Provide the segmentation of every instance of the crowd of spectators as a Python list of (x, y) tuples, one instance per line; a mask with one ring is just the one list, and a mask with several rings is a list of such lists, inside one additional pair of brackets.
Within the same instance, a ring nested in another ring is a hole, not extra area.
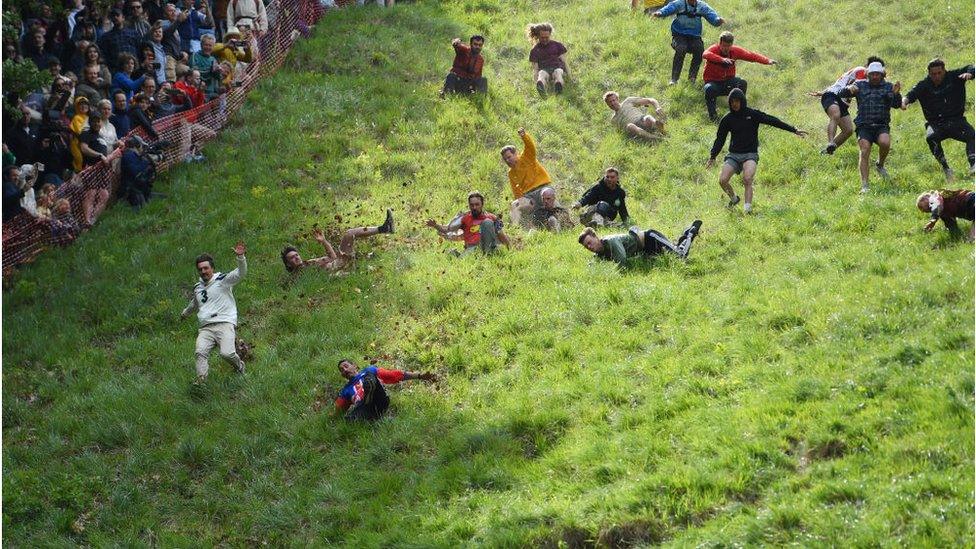
[[(244, 69), (257, 58), (257, 37), (269, 26), (263, 0), (116, 0), (103, 7), (88, 0), (66, 0), (67, 6), (53, 3), (23, 4), (19, 36), (4, 34), (4, 61), (34, 63), (47, 82), (24, 96), (5, 91), (5, 103), (17, 110), (4, 109), (3, 122), (3, 222), (25, 213), (48, 226), (60, 242), (69, 241), (95, 219), (107, 202), (108, 189), (88, 190), (75, 205), (62, 198), (54, 201), (58, 189), (88, 167), (103, 163), (122, 174), (118, 195), (138, 209), (152, 193), (132, 190), (138, 182), (125, 180), (133, 170), (147, 167), (146, 158), (112, 153), (125, 145), (135, 154), (159, 137), (153, 127), (154, 120), (193, 109), (239, 84)], [(177, 152), (188, 162), (205, 160), (195, 144), (214, 135), (213, 130), (196, 123), (190, 114), (180, 123), (188, 127), (190, 141)]]

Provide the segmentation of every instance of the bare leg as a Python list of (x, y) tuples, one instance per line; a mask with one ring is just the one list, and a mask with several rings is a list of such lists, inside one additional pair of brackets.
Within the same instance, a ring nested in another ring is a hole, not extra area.
[(651, 141), (657, 141), (662, 139), (662, 136), (653, 134), (641, 127), (636, 124), (632, 123), (627, 125), (627, 131), (631, 136), (638, 137)]
[(879, 158), (878, 163), (880, 167), (884, 167), (884, 165), (890, 150), (890, 134), (881, 134), (878, 139), (879, 153)]
[(723, 163), (722, 168), (720, 173), (719, 184), (724, 192), (728, 195), (731, 200), (735, 200), (737, 197), (733, 189), (729, 183), (735, 170), (731, 165)]
[(859, 153), (859, 171), (861, 179), (862, 191), (866, 191), (868, 187), (869, 173), (869, 163), (871, 148), (871, 142), (863, 139), (858, 139)]
[(742, 175), (745, 189), (744, 194), (744, 210), (747, 214), (751, 211), (753, 198), (753, 182), (758, 166), (756, 162), (751, 160), (744, 162)]
[(345, 255), (353, 255), (355, 240), (358, 238), (363, 238), (379, 234), (379, 227), (358, 227), (349, 229), (345, 232), (340, 243), (340, 252)]
[(836, 146), (835, 138), (837, 134), (838, 126), (838, 122), (840, 118), (840, 109), (836, 104), (830, 106), (827, 110), (827, 114), (829, 119), (827, 127), (827, 134), (828, 144), (833, 144)]
[(841, 131), (834, 141), (835, 144), (838, 148), (850, 138), (854, 131), (854, 126), (851, 117), (848, 115), (838, 119), (838, 125)]
[(521, 215), (520, 200), (516, 200), (511, 203), (510, 208), (510, 219), (514, 225), (521, 225)]

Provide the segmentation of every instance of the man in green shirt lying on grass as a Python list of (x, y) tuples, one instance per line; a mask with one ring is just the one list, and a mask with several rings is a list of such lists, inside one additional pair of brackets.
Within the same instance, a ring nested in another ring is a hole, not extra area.
[(625, 234), (612, 235), (602, 239), (598, 236), (593, 228), (588, 227), (581, 233), (578, 240), (581, 245), (594, 253), (597, 258), (615, 261), (621, 266), (626, 266), (628, 260), (635, 257), (651, 257), (664, 253), (674, 253), (684, 260), (687, 256), (692, 243), (699, 231), (702, 222), (696, 219), (684, 232), (675, 244), (671, 243), (662, 233), (651, 229), (643, 231), (637, 227), (633, 227)]

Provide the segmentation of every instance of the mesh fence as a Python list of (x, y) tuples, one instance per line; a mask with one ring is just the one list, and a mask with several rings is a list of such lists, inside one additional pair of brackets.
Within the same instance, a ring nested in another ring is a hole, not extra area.
[[(164, 159), (156, 165), (160, 173), (179, 162), (195, 147), (215, 137), (231, 115), (243, 105), (249, 92), (264, 75), (270, 74), (281, 66), (296, 39), (307, 34), (310, 28), (325, 12), (318, 0), (275, 0), (267, 6), (268, 30), (256, 38), (257, 59), (243, 67), (235, 77), (237, 84), (228, 91), (191, 110), (154, 120), (153, 127), (161, 139), (172, 143), (164, 151)], [(120, 185), (120, 161), (123, 150), (118, 148), (103, 162), (87, 167), (60, 186), (54, 193), (53, 200), (68, 199), (71, 205), (71, 218), (83, 228), (95, 221)], [(54, 222), (41, 222), (27, 213), (22, 213), (2, 225), (2, 268), (5, 275), (18, 266), (28, 262), (51, 245), (68, 245), (76, 239), (80, 232), (69, 223), (66, 227), (56, 216)], [(139, 128), (130, 133), (149, 140), (143, 129)], [(341, 5), (353, 2), (336, 2)]]

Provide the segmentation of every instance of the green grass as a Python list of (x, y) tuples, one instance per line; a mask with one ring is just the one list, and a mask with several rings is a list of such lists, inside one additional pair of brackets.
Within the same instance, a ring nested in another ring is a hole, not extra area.
[[(800, 94), (826, 86), (843, 70), (877, 52), (906, 87), (922, 77), (927, 59), (942, 54), (953, 67), (972, 61), (971, 3), (808, 1), (727, 0), (716, 4), (744, 46), (780, 59), (780, 68), (742, 65), (752, 105), (814, 132), (808, 141), (765, 128), (754, 216), (725, 211), (715, 172), (703, 168), (713, 136), (698, 88), (664, 86), (670, 73), (669, 23), (630, 14), (626, 1), (430, 0), (383, 10), (370, 8), (331, 13), (205, 151), (209, 162), (171, 170), (158, 184), (170, 196), (137, 215), (118, 205), (71, 248), (50, 251), (8, 281), (3, 297), (3, 510), (5, 542), (10, 546), (121, 545), (578, 546), (588, 544), (922, 546), (973, 546), (973, 247), (943, 231), (923, 235), (914, 196), (943, 183), (924, 144), (921, 111), (894, 112), (890, 184), (875, 179), (869, 196), (857, 195), (856, 148), (848, 143), (832, 158), (819, 157), (825, 119), (817, 101)], [(624, 272), (591, 260), (570, 235), (512, 232), (522, 248), (487, 259), (452, 259), (421, 220), (453, 216), (473, 187), (488, 195), (488, 209), (502, 209), (510, 194), (497, 149), (516, 140), (519, 125), (536, 135), (543, 160), (566, 199), (581, 192), (608, 164), (620, 167), (636, 221), (674, 236), (695, 217), (705, 222), (689, 263), (665, 259)], [(249, 244), (250, 273), (236, 292), (244, 337), (255, 343), (257, 356), (242, 380), (216, 361), (206, 390), (191, 391), (195, 323), (178, 321), (200, 251), (215, 253), (219, 270), (232, 268), (231, 244), (240, 236)], [(391, 416), (371, 426), (348, 425), (317, 409), (341, 386), (335, 360), (386, 355), (387, 366), (436, 371), (444, 377), (436, 386), (409, 384), (393, 389)], [(378, 222), (389, 205), (399, 214), (400, 233), (359, 245), (362, 259), (346, 277), (308, 271), (289, 281), (277, 256), (284, 243), (297, 243), (307, 258), (316, 252), (309, 230)], [(672, 138), (658, 147), (627, 141), (611, 129), (600, 95), (610, 89), (662, 98), (671, 118)], [(569, 51), (573, 80), (564, 97), (541, 100), (529, 80), (524, 23), (551, 19)], [(438, 101), (435, 96), (451, 58), (449, 39), (485, 33), (489, 97)], [(951, 163), (962, 173), (962, 145), (946, 142)]]

